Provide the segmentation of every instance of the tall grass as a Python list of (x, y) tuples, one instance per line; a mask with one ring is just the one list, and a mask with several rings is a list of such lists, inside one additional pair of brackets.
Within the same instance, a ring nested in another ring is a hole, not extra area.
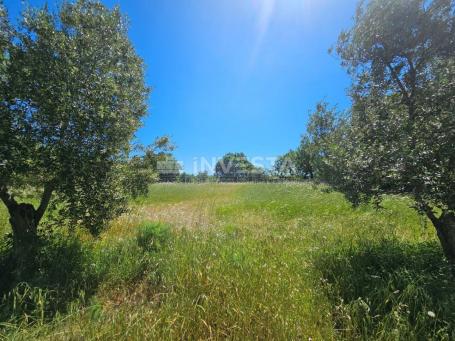
[(8, 213), (6, 208), (2, 202), (0, 202), (0, 236), (2, 236), (10, 231), (10, 228), (8, 218)]
[(333, 320), (339, 336), (349, 339), (378, 339), (385, 340), (394, 339), (409, 340), (416, 339), (427, 340), (436, 339), (455, 340), (455, 294), (455, 285), (448, 266), (445, 266), (438, 244), (434, 242), (416, 244), (387, 239), (380, 241), (363, 243), (355, 247), (348, 247), (327, 251), (318, 255), (315, 265), (322, 272), (325, 289), (331, 302)]
[[(454, 339), (455, 293), (454, 281), (446, 267), (432, 228), (409, 207), (410, 202), (407, 198), (390, 197), (380, 212), (367, 205), (353, 210), (341, 195), (310, 184), (234, 184), (172, 185), (153, 185), (150, 197), (135, 200), (133, 213), (118, 220), (96, 241), (82, 234), (64, 237), (65, 242), (51, 243), (47, 248), (54, 259), (65, 257), (81, 261), (58, 268), (72, 268), (60, 288), (48, 283), (62, 281), (48, 274), (44, 282), (28, 279), (27, 284), (17, 283), (5, 292), (4, 307), (23, 307), (21, 295), (28, 290), (33, 291), (31, 302), (52, 302), (52, 290), (60, 290), (63, 303), (47, 308), (35, 303), (38, 318), (24, 319), (24, 310), (10, 312), (3, 317), (2, 331), (5, 337), (13, 339), (78, 339), (83, 338), (106, 339), (321, 339)], [(55, 265), (51, 262), (44, 266), (46, 274)], [(160, 224), (140, 223), (149, 219), (158, 220)], [(68, 293), (62, 290), (72, 285), (74, 289)]]

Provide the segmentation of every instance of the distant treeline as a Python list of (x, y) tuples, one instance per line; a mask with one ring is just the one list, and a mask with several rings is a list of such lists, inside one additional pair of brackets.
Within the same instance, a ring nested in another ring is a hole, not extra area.
[(294, 181), (304, 181), (312, 178), (314, 176), (299, 168), (297, 159), (291, 158), (287, 155), (279, 158), (271, 170), (267, 170), (263, 168), (254, 166), (247, 158), (244, 153), (227, 153), (223, 158), (218, 161), (215, 167), (215, 171), (213, 175), (209, 175), (208, 172), (201, 172), (197, 174), (180, 173), (180, 169), (176, 168), (171, 172), (159, 173), (159, 182), (203, 183), (206, 182), (271, 182)]
[(196, 175), (192, 174), (184, 173), (179, 174), (179, 176), (174, 178), (174, 180), (166, 180), (161, 182), (169, 182), (192, 183), (207, 183), (220, 182), (229, 183), (252, 182), (288, 182), (308, 181), (309, 179), (303, 177), (293, 176), (277, 176), (272, 174), (272, 172), (265, 172), (261, 175), (253, 174), (249, 174), (238, 177), (234, 175), (227, 175), (223, 176), (209, 175), (205, 172)]

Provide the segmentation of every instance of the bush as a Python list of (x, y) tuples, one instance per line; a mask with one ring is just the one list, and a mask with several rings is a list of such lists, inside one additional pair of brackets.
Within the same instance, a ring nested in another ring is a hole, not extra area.
[(147, 252), (159, 252), (168, 241), (170, 237), (170, 231), (168, 226), (157, 223), (146, 222), (139, 226), (136, 238), (137, 243), (141, 248)]

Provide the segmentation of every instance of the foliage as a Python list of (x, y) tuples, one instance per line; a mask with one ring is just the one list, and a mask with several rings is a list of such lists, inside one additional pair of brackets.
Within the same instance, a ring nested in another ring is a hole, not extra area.
[[(79, 0), (73, 3), (64, 2), (57, 13), (50, 13), (47, 7), (39, 9), (30, 8), (26, 11), (3, 56), (7, 64), (2, 77), (0, 111), (0, 147), (0, 190), (1, 198), (10, 211), (14, 234), (33, 234), (52, 197), (61, 217), (73, 224), (81, 224), (96, 233), (113, 217), (122, 211), (126, 199), (121, 195), (116, 163), (128, 151), (130, 141), (146, 112), (146, 101), (148, 90), (144, 84), (143, 62), (136, 54), (128, 38), (126, 24), (118, 8), (110, 10), (97, 1)], [(41, 203), (37, 209), (28, 204), (18, 204), (14, 198), (25, 187), (32, 187), (41, 192)], [(1, 9), (1, 25), (7, 25)]]
[(205, 182), (209, 181), (209, 176), (207, 171), (203, 171), (205, 172), (199, 172), (196, 176), (197, 183), (198, 182)]
[(330, 107), (328, 103), (322, 101), (318, 103), (315, 110), (310, 116), (309, 122), (305, 133), (302, 137), (300, 144), (296, 150), (292, 150), (277, 160), (275, 167), (279, 175), (296, 176), (303, 178), (315, 179), (319, 181), (327, 181), (337, 173), (337, 165), (330, 164), (328, 160), (333, 158), (336, 153), (337, 146), (344, 135), (346, 122), (344, 117), (334, 108)]
[(64, 311), (68, 302), (79, 298), (80, 291), (84, 290), (88, 294), (93, 291), (96, 274), (90, 271), (90, 265), (91, 261), (89, 248), (79, 240), (70, 236), (62, 231), (57, 231), (46, 236), (40, 236), (39, 242), (25, 256), (24, 253), (18, 254), (17, 250), (9, 243), (1, 250), (0, 261), (1, 284), (0, 291), (1, 301), (0, 320), (25, 318), (29, 323), (38, 319), (43, 320), (52, 317), (56, 311)]
[(340, 35), (336, 49), (353, 80), (350, 94), (353, 104), (348, 116), (341, 114), (324, 102), (318, 104), (315, 112), (311, 115), (307, 130), (299, 147), (295, 152), (295, 169), (306, 170), (310, 176), (327, 183), (344, 194), (355, 205), (372, 201), (378, 206), (386, 194), (404, 194), (414, 197), (416, 210), (427, 215), (435, 227), (447, 259), (455, 265), (455, 129), (455, 94), (454, 90), (455, 70), (455, 2), (448, 0), (425, 1), (421, 0), (376, 0), (366, 2), (360, 1), (353, 27)]
[(295, 153), (295, 162), (296, 168), (301, 175), (306, 178), (314, 179), (315, 175), (315, 149), (313, 144), (308, 136), (304, 135), (301, 139), (300, 144), (294, 153)]
[(199, 173), (195, 175), (193, 174), (189, 174), (185, 172), (180, 173), (178, 181), (184, 183), (200, 183), (211, 182), (216, 181), (216, 177), (212, 175), (209, 176), (208, 171), (203, 171), (205, 172), (199, 172)]
[(11, 40), (13, 32), (8, 20), (8, 14), (2, 0), (0, 2), (0, 87), (3, 92), (3, 89), (6, 85), (6, 70), (8, 63), (8, 57), (7, 53), (11, 47), (12, 42)]
[(147, 160), (141, 156), (133, 156), (132, 158), (127, 160), (120, 166), (122, 170), (122, 186), (125, 190), (131, 197), (136, 198), (139, 196), (144, 196), (148, 194), (150, 185), (155, 182), (158, 181), (159, 177), (155, 169), (154, 169), (147, 164)]
[[(449, 1), (433, 1), (426, 4), (415, 1), (373, 1), (367, 5), (359, 7), (355, 25), (351, 30), (341, 35), (337, 49), (345, 65), (354, 77), (352, 95), (354, 102), (349, 140), (353, 155), (350, 169), (345, 176), (359, 178), (358, 186), (366, 197), (378, 196), (386, 192), (406, 192), (415, 195), (423, 204), (436, 206), (442, 209), (453, 209), (453, 177), (454, 147), (453, 123), (453, 87), (449, 86), (454, 74), (453, 61), (455, 44), (450, 33), (453, 29), (453, 4)], [(404, 16), (407, 20), (395, 20)]]
[(274, 164), (273, 168), (273, 172), (280, 178), (291, 179), (297, 177), (298, 170), (297, 169), (297, 153), (291, 149), (289, 152), (283, 155), (278, 157)]
[(184, 183), (191, 183), (196, 182), (196, 178), (193, 174), (185, 173), (187, 172), (182, 172), (179, 176), (179, 182)]
[(165, 244), (169, 241), (170, 237), (170, 232), (168, 226), (163, 225), (155, 223), (144, 223), (138, 227), (137, 237), (137, 244), (143, 249), (148, 252), (157, 252), (161, 250)]
[(244, 153), (227, 153), (222, 159), (218, 161), (215, 167), (215, 176), (221, 181), (233, 182), (250, 181), (260, 181), (264, 178), (264, 174), (263, 170), (255, 166), (249, 161)]
[(331, 182), (334, 187), (344, 192), (351, 201), (357, 204), (362, 201), (374, 200), (380, 202), (383, 195), (393, 193), (411, 195), (416, 201), (416, 208), (427, 216), (434, 224), (447, 258), (455, 263), (455, 130), (455, 88), (453, 84), (455, 77), (455, 31), (454, 1), (440, 0), (429, 1), (377, 0), (359, 4), (354, 26), (340, 35), (337, 50), (353, 79), (351, 94), (353, 104), (348, 128), (338, 141), (337, 151), (325, 160), (334, 171)]
[(162, 160), (158, 161), (157, 170), (159, 174), (159, 178), (161, 182), (175, 182), (178, 178), (181, 170), (181, 166), (180, 164), (173, 155), (166, 155)]
[(156, 139), (153, 144), (147, 146), (137, 145), (136, 150), (137, 154), (131, 157), (126, 158), (126, 160), (120, 164), (121, 170), (122, 185), (128, 194), (134, 198), (147, 195), (149, 192), (149, 186), (160, 179), (161, 175), (158, 168), (160, 163), (171, 157), (171, 153), (175, 147), (168, 136), (164, 136)]

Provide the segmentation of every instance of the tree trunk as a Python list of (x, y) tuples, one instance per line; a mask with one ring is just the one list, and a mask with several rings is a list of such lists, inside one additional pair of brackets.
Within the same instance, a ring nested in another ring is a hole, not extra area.
[(452, 213), (445, 213), (439, 218), (439, 222), (436, 227), (437, 234), (439, 239), (445, 255), (447, 259), (451, 264), (451, 265), (455, 267), (455, 215)]
[(39, 221), (37, 216), (37, 212), (31, 204), (22, 203), (20, 204), (12, 205), (9, 209), (10, 218), (10, 222), (12, 229), (13, 233), (14, 241), (20, 244), (32, 242), (37, 239), (37, 229)]
[(453, 212), (445, 211), (442, 213), (440, 217), (436, 217), (433, 211), (427, 210), (427, 215), (432, 222), (435, 227), (437, 234), (445, 256), (452, 267), (452, 271), (453, 271), (455, 275), (455, 215)]
[(47, 183), (44, 189), (39, 207), (36, 210), (33, 205), (26, 203), (17, 203), (13, 195), (9, 193), (6, 186), (0, 186), (0, 198), (4, 203), (8, 210), (10, 216), (9, 220), (12, 228), (14, 243), (18, 246), (22, 246), (32, 244), (37, 238), (37, 227), (45, 212), (49, 204), (54, 187), (52, 183)]

